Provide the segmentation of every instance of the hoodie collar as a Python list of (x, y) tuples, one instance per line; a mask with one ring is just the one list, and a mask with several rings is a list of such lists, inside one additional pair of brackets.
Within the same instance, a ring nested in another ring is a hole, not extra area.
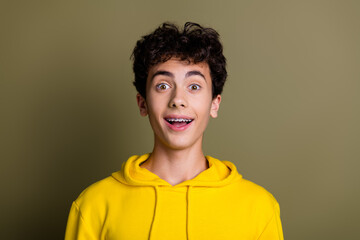
[[(226, 161), (221, 161), (209, 156), (205, 156), (209, 164), (209, 168), (205, 170), (192, 179), (185, 181), (172, 187), (191, 186), (214, 187), (218, 187), (223, 186), (229, 184), (234, 181), (243, 178), (237, 171), (235, 165), (230, 162)], [(122, 166), (121, 170), (112, 174), (113, 177), (124, 184), (136, 186), (173, 186), (167, 182), (159, 177), (155, 174), (144, 168), (140, 167), (141, 163), (147, 160), (150, 154), (145, 154), (140, 156), (136, 155), (129, 158)]]

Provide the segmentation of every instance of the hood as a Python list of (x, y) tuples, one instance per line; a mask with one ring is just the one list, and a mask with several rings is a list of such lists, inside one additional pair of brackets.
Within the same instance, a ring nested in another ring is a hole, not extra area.
[(140, 167), (141, 163), (147, 160), (150, 154), (146, 154), (139, 156), (132, 156), (124, 163), (123, 163), (121, 171), (113, 173), (112, 176), (123, 184), (140, 187), (143, 186), (153, 187), (154, 191), (154, 195), (155, 199), (154, 204), (154, 211), (148, 239), (150, 240), (157, 239), (164, 239), (158, 236), (164, 228), (164, 222), (161, 222), (161, 212), (164, 212), (165, 205), (160, 203), (165, 199), (164, 193), (159, 189), (163, 186), (180, 189), (186, 188), (186, 218), (178, 224), (186, 228), (186, 239), (191, 239), (191, 231), (189, 231), (189, 220), (191, 223), (191, 205), (194, 200), (196, 201), (192, 195), (193, 187), (203, 187), (205, 188), (220, 187), (230, 184), (235, 181), (239, 180), (243, 177), (237, 172), (235, 165), (230, 162), (218, 160), (209, 156), (206, 156), (209, 166), (209, 168), (200, 173), (196, 177), (173, 186), (145, 168)]
[[(174, 186), (174, 187), (187, 186), (220, 187), (229, 184), (234, 181), (241, 179), (242, 177), (237, 171), (236, 166), (232, 163), (228, 161), (221, 161), (209, 156), (205, 156), (209, 164), (209, 168), (202, 172), (194, 178), (183, 182)], [(155, 174), (144, 168), (140, 167), (141, 163), (147, 160), (150, 154), (145, 154), (140, 156), (137, 155), (130, 157), (127, 161), (123, 163), (121, 170), (112, 174), (113, 177), (124, 184), (136, 186), (171, 186), (169, 183), (159, 177)]]

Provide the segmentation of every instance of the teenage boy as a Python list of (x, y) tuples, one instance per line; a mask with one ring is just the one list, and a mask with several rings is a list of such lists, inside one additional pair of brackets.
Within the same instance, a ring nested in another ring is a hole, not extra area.
[(231, 162), (218, 160), (209, 156), (204, 156), (202, 149), (203, 135), (210, 117), (217, 118), (223, 86), (227, 76), (226, 63), (218, 33), (210, 28), (204, 28), (194, 23), (186, 23), (182, 31), (174, 25), (165, 23), (150, 34), (138, 41), (133, 53), (135, 79), (134, 84), (138, 92), (137, 101), (142, 116), (148, 116), (154, 135), (154, 147), (152, 153), (139, 156), (132, 156), (123, 165), (121, 170), (87, 188), (73, 203), (69, 216), (65, 240), (75, 239), (178, 240), (192, 239), (197, 240), (278, 240), (283, 239), (282, 229), (279, 214), (279, 205), (272, 195), (263, 188), (247, 180), (243, 179)]

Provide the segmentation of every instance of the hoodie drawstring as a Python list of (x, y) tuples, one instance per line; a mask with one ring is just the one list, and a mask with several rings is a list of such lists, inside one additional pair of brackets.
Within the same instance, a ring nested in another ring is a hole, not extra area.
[(186, 221), (186, 232), (187, 240), (191, 239), (189, 237), (189, 215), (190, 201), (189, 197), (190, 199), (190, 187), (192, 187), (188, 185), (187, 188), (187, 194), (186, 198), (187, 202), (187, 206)]
[(158, 202), (158, 197), (159, 191), (157, 186), (154, 186), (155, 194), (155, 201), (154, 212), (152, 222), (150, 228), (149, 236), (149, 240), (151, 240), (152, 230), (153, 229), (156, 216), (157, 210), (158, 206), (157, 208)]
[[(190, 198), (190, 190), (191, 186), (187, 186), (186, 199), (186, 234), (187, 240), (189, 240), (190, 239), (189, 234), (189, 218)], [(155, 201), (154, 212), (152, 222), (150, 228), (149, 236), (149, 240), (151, 240), (152, 236), (152, 232), (155, 222), (156, 216), (158, 209), (158, 205), (159, 191), (158, 186), (154, 186), (155, 196)]]

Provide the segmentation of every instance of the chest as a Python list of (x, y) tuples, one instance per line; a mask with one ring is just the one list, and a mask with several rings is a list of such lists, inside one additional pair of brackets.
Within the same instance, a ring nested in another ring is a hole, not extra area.
[(235, 189), (227, 188), (190, 189), (190, 192), (187, 188), (179, 189), (163, 188), (159, 187), (157, 191), (153, 189), (149, 189), (145, 191), (136, 189), (128, 192), (122, 197), (108, 204), (108, 210), (105, 219), (103, 219), (104, 224), (102, 234), (105, 239), (124, 239), (128, 240), (153, 239), (159, 240), (166, 239), (178, 240), (193, 239), (220, 239), (224, 240), (229, 239), (254, 239), (251, 233), (256, 232), (258, 227), (255, 220), (257, 213), (257, 208), (244, 198), (233, 193)]

